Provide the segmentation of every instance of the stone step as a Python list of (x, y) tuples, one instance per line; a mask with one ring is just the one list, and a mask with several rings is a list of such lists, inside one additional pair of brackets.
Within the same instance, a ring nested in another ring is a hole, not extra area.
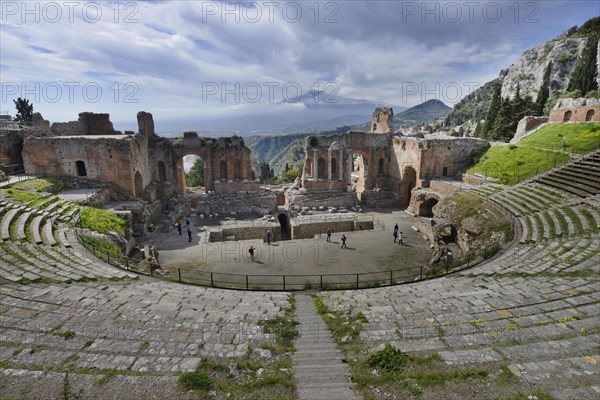
[(42, 215), (38, 215), (33, 218), (33, 219), (30, 225), (30, 231), (33, 243), (37, 244), (42, 243), (41, 233), (40, 226), (44, 218)]
[(51, 219), (47, 219), (42, 228), (42, 239), (44, 244), (52, 245), (56, 245), (56, 241), (53, 235), (53, 228)]
[(16, 221), (16, 232), (15, 230), (16, 235), (15, 240), (26, 240), (26, 234), (25, 230), (28, 219), (34, 214), (30, 211), (22, 213), (21, 213)]
[(5, 213), (0, 224), (0, 239), (5, 240), (10, 240), (10, 226), (12, 221), (15, 217), (20, 211), (17, 207), (16, 209), (12, 209)]

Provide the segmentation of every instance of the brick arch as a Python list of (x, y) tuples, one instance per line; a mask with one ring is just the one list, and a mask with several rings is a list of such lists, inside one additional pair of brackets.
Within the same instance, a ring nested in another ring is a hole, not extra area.
[(593, 120), (593, 118), (595, 114), (595, 110), (593, 109), (589, 109), (586, 113), (585, 117), (585, 121), (588, 122), (594, 121)]
[(573, 114), (571, 110), (566, 110), (563, 115), (563, 122), (569, 122), (571, 119)]

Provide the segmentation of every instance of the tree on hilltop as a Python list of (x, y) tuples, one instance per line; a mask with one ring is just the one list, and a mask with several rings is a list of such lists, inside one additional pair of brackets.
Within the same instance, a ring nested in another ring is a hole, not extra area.
[(17, 112), (15, 117), (15, 121), (20, 122), (24, 122), (29, 123), (33, 121), (33, 103), (30, 104), (28, 99), (23, 99), (19, 97), (17, 100), (12, 100), (15, 105)]

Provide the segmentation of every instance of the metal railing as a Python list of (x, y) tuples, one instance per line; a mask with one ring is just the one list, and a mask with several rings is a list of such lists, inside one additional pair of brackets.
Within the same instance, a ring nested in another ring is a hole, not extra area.
[[(154, 267), (145, 262), (114, 253), (93, 243), (76, 230), (76, 235), (80, 244), (94, 255), (115, 267), (139, 274), (181, 283), (208, 287), (228, 289), (262, 291), (338, 290), (355, 289), (361, 289), (404, 284), (431, 279), (466, 270), (496, 255), (502, 248), (502, 244), (498, 242), (493, 243), (480, 250), (468, 253), (464, 256), (432, 265), (423, 265), (411, 267), (370, 272), (356, 273), (314, 274), (267, 274), (261, 275), (239, 274), (205, 271), (196, 271), (194, 276), (186, 275), (178, 268), (175, 276), (167, 276), (156, 272)], [(512, 240), (512, 233), (507, 242)]]

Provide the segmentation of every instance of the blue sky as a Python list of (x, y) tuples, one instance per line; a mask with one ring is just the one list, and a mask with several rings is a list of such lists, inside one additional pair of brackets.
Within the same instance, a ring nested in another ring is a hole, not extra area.
[(52, 122), (74, 120), (81, 111), (108, 112), (113, 121), (132, 121), (139, 110), (151, 111), (156, 118), (225, 116), (231, 113), (244, 114), (298, 105), (276, 104), (278, 100), (304, 93), (312, 88), (344, 96), (409, 107), (435, 97), (451, 105), (475, 88), (498, 76), (499, 71), (517, 61), (522, 52), (600, 14), (600, 1), (311, 1), (264, 1), (248, 2), (184, 1), (152, 2), (130, 1), (86, 2), (82, 1), (26, 2), (1, 0), (0, 5), (0, 110), (14, 114), (13, 98), (28, 97), (34, 104), (34, 108)]

